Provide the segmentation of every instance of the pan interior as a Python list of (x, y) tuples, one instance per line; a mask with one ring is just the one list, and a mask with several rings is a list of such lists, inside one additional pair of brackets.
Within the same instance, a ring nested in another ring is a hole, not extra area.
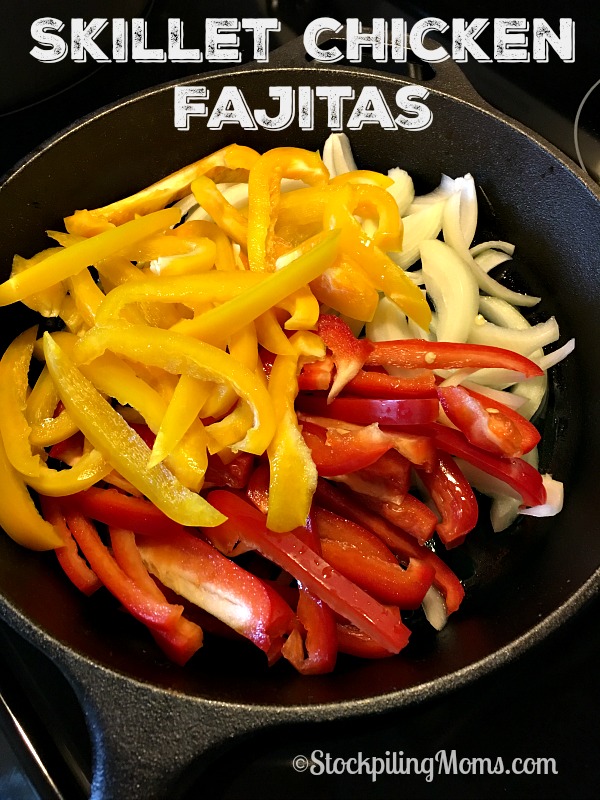
[[(480, 661), (527, 634), (540, 622), (563, 607), (596, 570), (600, 561), (600, 541), (595, 534), (597, 493), (590, 467), (593, 453), (600, 447), (597, 407), (599, 392), (595, 317), (599, 286), (600, 208), (599, 198), (552, 153), (500, 118), (433, 90), (429, 99), (434, 121), (428, 129), (414, 133), (366, 126), (350, 135), (358, 165), (383, 171), (394, 166), (404, 167), (414, 176), (418, 192), (437, 186), (442, 172), (454, 177), (472, 172), (480, 193), (481, 217), (476, 240), (507, 239), (518, 246), (507, 280), (544, 298), (531, 317), (536, 321), (555, 314), (561, 326), (561, 342), (575, 335), (578, 347), (567, 363), (556, 368), (543, 425), (544, 440), (540, 467), (566, 483), (566, 509), (553, 520), (525, 520), (505, 534), (493, 535), (485, 524), (449, 559), (467, 586), (468, 600), (441, 634), (434, 634), (416, 616), (411, 644), (400, 656), (373, 663), (342, 658), (334, 675), (301, 679), (284, 663), (267, 670), (262, 655), (244, 644), (210, 641), (184, 670), (164, 660), (147, 633), (105, 596), (83, 599), (61, 574), (52, 554), (31, 553), (16, 546), (6, 537), (0, 538), (0, 589), (4, 600), (48, 635), (44, 649), (58, 659), (53, 639), (116, 671), (165, 689), (218, 700), (273, 705), (329, 703), (369, 698), (434, 681)], [(243, 131), (226, 126), (220, 131), (207, 131), (203, 121), (195, 120), (187, 134), (173, 128), (172, 89), (168, 87), (118, 106), (75, 128), (38, 152), (10, 177), (0, 191), (2, 280), (7, 276), (14, 252), (27, 256), (48, 245), (42, 231), (59, 227), (62, 217), (79, 208), (99, 206), (123, 196), (233, 141), (263, 150), (284, 144), (319, 149), (328, 133), (321, 108), (317, 107), (314, 131)], [(308, 68), (239, 72), (234, 81), (261, 108), (271, 85), (346, 84), (349, 72)], [(12, 307), (2, 310), (2, 348), (34, 319), (25, 309)], [(381, 87), (391, 103), (398, 85), (388, 78), (369, 76), (368, 82)], [(233, 79), (216, 75), (203, 80), (215, 94)]]

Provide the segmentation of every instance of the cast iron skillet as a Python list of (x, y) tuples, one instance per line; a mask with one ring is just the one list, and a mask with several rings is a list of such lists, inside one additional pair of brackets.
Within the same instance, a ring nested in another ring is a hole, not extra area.
[[(436, 185), (442, 171), (453, 176), (475, 173), (483, 207), (480, 234), (516, 242), (518, 274), (509, 276), (514, 286), (525, 287), (545, 298), (533, 319), (558, 315), (563, 340), (575, 335), (578, 350), (556, 371), (545, 419), (541, 467), (566, 482), (567, 501), (563, 513), (554, 520), (524, 520), (509, 533), (493, 537), (486, 529), (472, 535), (465, 551), (453, 553), (453, 565), (466, 583), (469, 599), (440, 636), (419, 627), (410, 646), (398, 657), (375, 663), (342, 659), (334, 676), (300, 678), (282, 663), (269, 671), (250, 647), (222, 644), (206, 647), (185, 670), (167, 663), (142, 629), (105, 598), (82, 599), (57, 570), (52, 556), (24, 551), (6, 537), (0, 539), (0, 610), (4, 619), (57, 663), (71, 682), (87, 714), (95, 751), (93, 798), (146, 798), (174, 795), (185, 769), (236, 736), (283, 722), (324, 720), (374, 713), (423, 700), (460, 685), (517, 656), (566, 620), (597, 590), (600, 576), (600, 539), (597, 535), (597, 485), (591, 466), (600, 447), (596, 299), (600, 286), (600, 194), (575, 166), (547, 143), (485, 104), (450, 64), (436, 65), (436, 76), (428, 82), (433, 123), (426, 131), (392, 133), (370, 125), (351, 135), (358, 164), (383, 170), (400, 163), (418, 178), (420, 190)], [(314, 131), (241, 132), (238, 128), (209, 133), (200, 121), (186, 134), (173, 129), (171, 84), (131, 97), (76, 124), (36, 151), (15, 169), (0, 189), (2, 279), (6, 278), (13, 253), (28, 255), (48, 245), (42, 234), (75, 209), (99, 206), (135, 190), (227, 143), (238, 141), (261, 150), (284, 144), (319, 149), (326, 135), (325, 121), (318, 107)], [(298, 43), (265, 68), (247, 67), (189, 81), (208, 85), (213, 100), (224, 85), (237, 84), (254, 107), (266, 105), (269, 85), (371, 84), (382, 88), (392, 108), (395, 90), (409, 80), (356, 68), (308, 66)], [(2, 311), (3, 346), (32, 320), (24, 310), (12, 307)]]

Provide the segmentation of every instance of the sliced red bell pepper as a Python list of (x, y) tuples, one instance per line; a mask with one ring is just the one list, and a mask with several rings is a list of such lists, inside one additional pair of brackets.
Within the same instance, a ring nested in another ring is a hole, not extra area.
[(311, 515), (313, 519), (316, 531), (321, 541), (326, 540), (334, 541), (346, 547), (359, 549), (366, 555), (393, 564), (398, 563), (394, 555), (379, 537), (361, 526), (339, 515), (315, 505)]
[(224, 523), (212, 529), (205, 529), (205, 534), (210, 541), (222, 535), (229, 536), (235, 530), (241, 539), (289, 573), (335, 611), (371, 636), (390, 651), (397, 652), (406, 644), (407, 630), (403, 624), (398, 613), (380, 604), (361, 589), (342, 575), (303, 542), (293, 533), (273, 533), (267, 529), (265, 516), (238, 496), (224, 490), (213, 490), (209, 495), (211, 504), (229, 518)]
[(84, 439), (82, 432), (78, 432), (66, 439), (53, 445), (48, 452), (49, 457), (70, 465), (73, 463), (73, 459), (81, 456), (83, 451)]
[(274, 645), (280, 649), (283, 635), (290, 630), (294, 615), (292, 611), (278, 594), (233, 561), (227, 558), (206, 542), (184, 530), (163, 535), (139, 538), (138, 546), (144, 563), (149, 572), (178, 594), (212, 614), (251, 641), (272, 658)]
[(360, 370), (373, 349), (372, 343), (366, 339), (357, 339), (347, 324), (337, 316), (328, 314), (320, 314), (318, 322), (317, 331), (327, 348), (331, 351), (335, 365), (335, 376), (329, 394), (329, 401), (336, 397), (343, 388)]
[(431, 472), (419, 471), (420, 476), (431, 496), (442, 518), (441, 522), (436, 525), (436, 530), (443, 543), (448, 547), (456, 546), (464, 541), (465, 536), (476, 526), (478, 517), (478, 504), (472, 489), (453, 459), (444, 453), (438, 453), (436, 466)]
[(309, 391), (326, 390), (330, 388), (333, 375), (334, 363), (332, 356), (326, 356), (322, 360), (304, 364), (298, 377), (298, 387), (300, 391), (308, 390)]
[(376, 462), (391, 446), (390, 438), (381, 432), (377, 425), (372, 425), (352, 431), (336, 430), (332, 424), (326, 428), (310, 422), (303, 422), (302, 427), (302, 436), (309, 447), (319, 475), (328, 477), (359, 470)]
[(149, 501), (143, 498), (127, 495), (116, 489), (104, 489), (93, 487), (88, 490), (64, 497), (61, 502), (65, 509), (71, 508), (77, 509), (83, 514), (97, 521), (110, 525), (127, 529), (139, 534), (160, 536), (171, 532), (176, 533), (187, 528), (173, 521)]
[(371, 366), (392, 366), (404, 368), (447, 369), (474, 368), (501, 368), (511, 370), (529, 377), (543, 375), (541, 368), (531, 360), (514, 352), (501, 348), (484, 345), (441, 342), (433, 342), (417, 339), (373, 343), (373, 349), (364, 364)]
[(412, 537), (375, 513), (365, 508), (364, 504), (350, 493), (320, 478), (315, 495), (316, 502), (335, 513), (351, 519), (378, 536), (406, 564), (411, 557), (424, 561), (432, 566), (436, 572), (432, 583), (444, 594), (448, 615), (458, 609), (464, 596), (464, 590), (459, 580), (446, 564), (430, 549), (420, 544)]
[(436, 384), (434, 372), (426, 370), (415, 370), (414, 375), (404, 376), (396, 376), (373, 370), (359, 370), (353, 379), (348, 382), (343, 391), (343, 396), (360, 396), (381, 399), (436, 397)]
[(388, 657), (393, 655), (374, 640), (353, 625), (344, 622), (337, 621), (336, 630), (339, 652), (361, 658), (372, 659), (378, 659)]
[(409, 492), (411, 480), (411, 462), (396, 450), (390, 449), (372, 464), (355, 472), (352, 479), (342, 481), (361, 494), (368, 494), (393, 503), (401, 503), (405, 496)]
[(86, 595), (90, 597), (102, 584), (98, 577), (81, 556), (76, 543), (66, 523), (61, 507), (59, 498), (40, 496), (39, 498), (43, 516), (53, 526), (63, 540), (64, 546), (55, 549), (56, 556), (62, 569), (76, 587)]
[(426, 424), (437, 419), (439, 412), (438, 398), (394, 399), (383, 400), (359, 397), (338, 397), (329, 404), (324, 394), (299, 394), (296, 400), (296, 408), (306, 414), (332, 418), (362, 425), (376, 423), (387, 426), (398, 426)]
[[(303, 584), (299, 584), (299, 594), (296, 609), (297, 623), (282, 648), (282, 655), (302, 674), (326, 674), (334, 669), (338, 652), (335, 617), (332, 610)], [(320, 555), (321, 551), (320, 541), (311, 523), (304, 531), (298, 531), (299, 535), (308, 546)]]
[(64, 508), (65, 519), (70, 531), (90, 565), (103, 584), (135, 618), (152, 628), (157, 630), (172, 631), (180, 618), (183, 610), (183, 606), (175, 606), (158, 600), (131, 580), (120, 567), (101, 540), (93, 524), (79, 510), (72, 508)]
[[(405, 431), (398, 431), (392, 428), (384, 429), (380, 428), (389, 440), (390, 448), (394, 448), (400, 454), (405, 457), (413, 464), (429, 468), (433, 468), (436, 450), (431, 437)], [(299, 413), (299, 419), (302, 423), (309, 422), (319, 425), (328, 429), (332, 427), (340, 431), (356, 432), (360, 430), (361, 426), (338, 419), (322, 416)]]
[(544, 504), (546, 500), (546, 491), (540, 473), (523, 459), (502, 457), (496, 456), (472, 445), (461, 432), (440, 424), (436, 423), (423, 427), (423, 431), (433, 438), (438, 448), (456, 457), (462, 458), (509, 485), (519, 493), (527, 506), (535, 506)]
[[(151, 577), (145, 567), (136, 544), (135, 535), (130, 531), (118, 528), (110, 528), (110, 535), (113, 555), (118, 565), (136, 584), (159, 602), (167, 602), (166, 597)], [(201, 627), (193, 622), (181, 616), (170, 631), (158, 630), (151, 630), (154, 639), (170, 659), (181, 666), (187, 663), (192, 656), (203, 646), (203, 633)]]
[(428, 541), (432, 536), (438, 522), (436, 514), (421, 501), (417, 498), (410, 494), (406, 494), (401, 502), (397, 502), (368, 494), (362, 494), (361, 499), (367, 507), (379, 514), (393, 524), (412, 536), (422, 544)]
[(243, 489), (247, 484), (253, 468), (254, 462), (254, 456), (248, 453), (240, 453), (230, 462), (225, 465), (218, 455), (209, 455), (207, 469), (205, 475), (204, 488), (212, 486), (227, 487), (235, 489)]
[(460, 386), (438, 387), (438, 395), (442, 406), (450, 421), (460, 429), (471, 443), (483, 449), (496, 454), (512, 457), (518, 457), (528, 452), (540, 442), (540, 434), (533, 424), (512, 409), (503, 404)]

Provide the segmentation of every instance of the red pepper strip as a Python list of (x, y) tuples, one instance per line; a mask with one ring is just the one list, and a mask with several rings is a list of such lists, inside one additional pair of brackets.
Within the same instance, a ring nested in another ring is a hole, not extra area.
[(139, 423), (129, 423), (131, 428), (134, 429), (143, 440), (151, 450), (156, 440), (156, 435), (147, 425)]
[(356, 524), (328, 511), (317, 507), (313, 512), (316, 528), (321, 540), (321, 547), (325, 558), (345, 575), (382, 602), (397, 605), (401, 608), (415, 608), (419, 606), (431, 584), (435, 570), (414, 559), (410, 559), (408, 569), (402, 569), (389, 549), (373, 534)]
[[(391, 447), (406, 458), (413, 464), (421, 466), (427, 469), (433, 468), (436, 453), (436, 449), (431, 438), (426, 436), (397, 431), (392, 428), (381, 431), (389, 438)], [(311, 422), (327, 429), (333, 428), (340, 431), (347, 431), (351, 432), (360, 430), (361, 426), (337, 419), (333, 419), (321, 416), (300, 414), (299, 419), (302, 423)]]
[(509, 485), (519, 493), (527, 506), (543, 505), (546, 501), (546, 491), (540, 473), (523, 459), (500, 457), (484, 451), (471, 444), (461, 432), (437, 423), (424, 426), (424, 431), (433, 438), (437, 447), (454, 456), (462, 458)]
[[(361, 499), (368, 507), (390, 522), (415, 538), (419, 543), (423, 544), (431, 538), (438, 522), (436, 514), (417, 498), (409, 494), (405, 495), (400, 503), (369, 495), (362, 494)], [(350, 488), (354, 488), (350, 482)]]
[(334, 381), (329, 393), (328, 399), (330, 403), (351, 379), (355, 376), (362, 367), (374, 347), (368, 339), (357, 339), (347, 324), (335, 315), (321, 314), (318, 321), (318, 334), (332, 354), (336, 370)]
[(540, 440), (540, 434), (534, 426), (515, 411), (500, 403), (460, 386), (445, 386), (437, 389), (440, 402), (450, 421), (460, 429), (472, 444), (492, 453), (512, 457), (518, 457), (531, 450)]
[(300, 394), (296, 400), (296, 406), (299, 411), (313, 415), (328, 417), (363, 425), (374, 423), (389, 426), (400, 426), (418, 424), (426, 424), (437, 419), (439, 412), (439, 400), (430, 398), (381, 400), (368, 398), (338, 397), (329, 404), (325, 395), (315, 395)]
[(183, 606), (175, 606), (156, 600), (129, 578), (116, 562), (101, 540), (94, 526), (78, 509), (64, 509), (66, 523), (90, 565), (106, 588), (112, 593), (135, 618), (152, 628), (159, 630), (172, 631), (183, 610)]
[(60, 565), (75, 586), (87, 596), (93, 594), (102, 584), (96, 574), (86, 563), (79, 553), (77, 545), (67, 525), (60, 506), (60, 499), (51, 497), (41, 496), (39, 498), (44, 518), (52, 525), (63, 540), (64, 546), (54, 549)]
[(411, 558), (419, 559), (432, 566), (436, 572), (432, 584), (441, 591), (445, 598), (448, 615), (457, 610), (464, 596), (464, 590), (458, 579), (446, 564), (434, 553), (425, 546), (418, 544), (413, 537), (399, 529), (386, 520), (365, 508), (364, 504), (350, 493), (332, 485), (321, 478), (318, 482), (315, 499), (319, 504), (332, 511), (356, 522), (378, 536), (402, 561), (407, 561)]
[[(300, 583), (296, 613), (299, 625), (293, 629), (282, 648), (282, 654), (303, 675), (325, 674), (332, 671), (335, 667), (337, 652), (336, 622), (333, 613), (329, 607), (306, 587)], [(321, 551), (319, 538), (312, 528), (308, 527), (299, 533), (304, 542), (320, 555)]]
[(93, 487), (87, 490), (62, 498), (62, 504), (65, 509), (71, 508), (77, 509), (83, 514), (97, 521), (117, 527), (121, 527), (139, 534), (159, 536), (182, 531), (187, 529), (168, 517), (149, 501), (143, 498), (127, 495), (116, 489), (104, 489)]
[(415, 375), (405, 376), (395, 376), (371, 370), (360, 370), (353, 379), (346, 384), (343, 395), (359, 396), (382, 399), (436, 397), (436, 380), (432, 371), (415, 371)]
[(307, 391), (325, 390), (329, 389), (332, 379), (334, 366), (334, 362), (332, 356), (326, 356), (323, 360), (317, 361), (304, 364), (298, 378), (298, 387), (300, 391)]
[(392, 654), (353, 625), (338, 621), (336, 628), (338, 647), (339, 652), (357, 657), (369, 659), (378, 659), (391, 656)]
[(67, 464), (71, 464), (73, 458), (82, 456), (84, 440), (82, 432), (77, 433), (60, 442), (53, 445), (48, 452), (49, 457), (63, 462)]
[(294, 614), (282, 598), (257, 578), (223, 555), (206, 542), (183, 530), (171, 532), (161, 537), (154, 536), (138, 540), (139, 550), (146, 568), (166, 586), (219, 619), (251, 641), (270, 656), (274, 643), (280, 644), (280, 637), (290, 629)]
[(511, 370), (529, 377), (543, 375), (543, 370), (531, 360), (514, 352), (501, 348), (484, 345), (441, 342), (431, 342), (415, 339), (373, 343), (374, 348), (365, 363), (370, 366), (394, 366), (403, 368), (448, 369), (471, 368), (501, 368)]
[(397, 451), (390, 449), (371, 465), (358, 471), (356, 475), (356, 486), (350, 486), (358, 492), (375, 496), (390, 502), (400, 504), (409, 491), (411, 482), (411, 462)]
[(463, 542), (465, 537), (477, 524), (478, 514), (478, 504), (472, 489), (457, 465), (451, 457), (442, 452), (438, 453), (436, 468), (430, 472), (420, 471), (419, 474), (431, 496), (442, 518), (441, 522), (436, 525), (436, 530), (441, 540), (448, 548), (457, 546)]
[(265, 516), (237, 496), (224, 490), (214, 490), (209, 495), (211, 503), (229, 518), (214, 530), (205, 529), (205, 534), (209, 540), (236, 530), (241, 538), (264, 556), (284, 569), (339, 614), (367, 633), (390, 651), (397, 652), (406, 644), (408, 632), (401, 620), (398, 612), (383, 606), (365, 592), (342, 575), (301, 541), (294, 533), (275, 534), (267, 529)]
[(319, 475), (329, 477), (346, 473), (354, 472), (370, 465), (377, 461), (392, 445), (388, 438), (379, 429), (377, 425), (372, 425), (353, 431), (336, 431), (334, 427), (327, 428), (305, 421), (302, 425), (302, 436), (309, 447)]
[[(118, 565), (138, 586), (159, 602), (167, 602), (166, 598), (149, 574), (144, 565), (135, 540), (135, 535), (130, 531), (117, 528), (110, 528), (110, 534), (113, 554)], [(182, 667), (203, 645), (203, 633), (201, 627), (181, 615), (171, 631), (151, 630), (154, 639), (168, 657)]]
[(218, 486), (227, 487), (235, 489), (242, 489), (246, 487), (252, 471), (254, 463), (254, 456), (248, 453), (240, 453), (228, 464), (224, 464), (218, 455), (209, 455), (204, 485), (205, 487), (214, 486)]
[(363, 554), (372, 558), (376, 558), (391, 564), (398, 564), (396, 558), (386, 545), (377, 536), (361, 526), (332, 512), (315, 505), (311, 513), (317, 533), (322, 543), (325, 540), (334, 541), (346, 547), (360, 549)]

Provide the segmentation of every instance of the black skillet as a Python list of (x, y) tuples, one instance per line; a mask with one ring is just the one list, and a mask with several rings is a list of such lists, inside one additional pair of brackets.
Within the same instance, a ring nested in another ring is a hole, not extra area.
[[(435, 636), (416, 620), (413, 641), (399, 657), (376, 663), (342, 659), (334, 676), (300, 678), (282, 663), (268, 671), (261, 659), (246, 646), (212, 642), (184, 670), (167, 663), (144, 632), (106, 597), (82, 599), (58, 571), (51, 555), (26, 552), (6, 537), (0, 539), (0, 612), (5, 620), (55, 662), (71, 682), (86, 713), (94, 747), (93, 798), (145, 798), (176, 796), (184, 776), (237, 737), (285, 722), (317, 721), (372, 714), (422, 701), (470, 681), (518, 655), (559, 626), (596, 592), (600, 576), (600, 540), (596, 531), (598, 496), (593, 468), (600, 441), (598, 405), (597, 294), (600, 287), (600, 193), (569, 160), (537, 136), (485, 104), (449, 62), (436, 65), (436, 75), (427, 82), (433, 124), (425, 131), (394, 133), (369, 125), (351, 135), (358, 164), (382, 170), (399, 164), (415, 175), (420, 191), (438, 184), (441, 171), (456, 177), (470, 171), (477, 177), (482, 210), (479, 238), (503, 238), (516, 243), (518, 255), (506, 279), (545, 298), (532, 317), (539, 320), (555, 313), (561, 325), (561, 341), (576, 336), (576, 353), (556, 369), (543, 425), (542, 469), (565, 481), (567, 502), (561, 516), (551, 520), (524, 520), (508, 533), (494, 536), (483, 525), (451, 562), (467, 586), (468, 599), (443, 632)], [(318, 103), (314, 131), (247, 132), (225, 126), (222, 132), (208, 132), (203, 121), (194, 120), (187, 134), (173, 128), (173, 87), (169, 85), (138, 94), (71, 126), (26, 159), (8, 176), (0, 190), (2, 280), (7, 276), (13, 253), (28, 255), (48, 245), (41, 232), (59, 226), (62, 217), (78, 208), (99, 206), (135, 190), (227, 143), (239, 141), (261, 150), (286, 144), (319, 149), (328, 131)], [(397, 87), (415, 80), (354, 67), (307, 65), (301, 43), (294, 43), (264, 67), (251, 66), (187, 81), (208, 86), (214, 100), (223, 85), (238, 85), (252, 107), (268, 107), (269, 85), (377, 85), (392, 105)], [(2, 310), (2, 346), (33, 320), (22, 308)]]

